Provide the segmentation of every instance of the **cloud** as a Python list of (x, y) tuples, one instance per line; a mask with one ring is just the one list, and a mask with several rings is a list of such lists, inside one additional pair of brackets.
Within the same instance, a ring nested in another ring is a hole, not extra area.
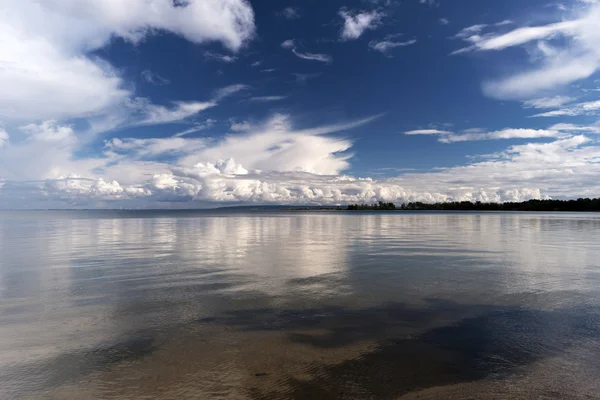
[(304, 84), (311, 79), (317, 78), (317, 77), (321, 76), (321, 73), (292, 73), (292, 74), (295, 78), (297, 83), (302, 84)]
[(203, 122), (197, 123), (195, 123), (193, 127), (177, 133), (172, 136), (176, 137), (181, 137), (194, 133), (205, 130), (213, 126), (217, 121), (212, 119), (208, 119)]
[(252, 126), (248, 121), (244, 121), (238, 122), (233, 121), (230, 126), (231, 130), (237, 132), (251, 130)]
[[(17, 171), (30, 178), (27, 182), (5, 174), (6, 158), (0, 158), (0, 175), (5, 177), (0, 193), (2, 207), (25, 207), (29, 204), (69, 207), (90, 207), (103, 200), (106, 207), (143, 207), (148, 204), (170, 207), (197, 207), (227, 203), (330, 204), (382, 201), (519, 201), (531, 198), (552, 197), (592, 196), (600, 190), (597, 177), (600, 172), (600, 147), (583, 135), (560, 135), (545, 143), (527, 143), (509, 147), (503, 151), (482, 156), (471, 160), (482, 160), (429, 172), (409, 171), (397, 177), (378, 179), (355, 177), (342, 174), (348, 168), (352, 141), (328, 135), (365, 125), (376, 117), (330, 125), (301, 129), (294, 128), (288, 116), (276, 115), (261, 124), (245, 126), (245, 133), (229, 135), (222, 139), (173, 137), (167, 138), (114, 138), (107, 141), (103, 158), (74, 159), (72, 127), (53, 123), (22, 128), (26, 139), (17, 146), (27, 146), (27, 155), (35, 151), (36, 159), (20, 163)], [(546, 137), (541, 130), (507, 130), (486, 133), (469, 129), (468, 134), (484, 134), (488, 137)], [(569, 125), (557, 126), (547, 131), (565, 132), (572, 131), (593, 132), (592, 127)], [(23, 158), (15, 144), (9, 142), (3, 150), (12, 160)], [(447, 131), (421, 130), (412, 133), (448, 136)], [(23, 193), (27, 193), (28, 203), (21, 201)]]
[(575, 100), (575, 98), (566, 96), (553, 96), (555, 97), (539, 98), (530, 100), (523, 102), (523, 108), (534, 108), (539, 109), (552, 108), (559, 107), (567, 103), (571, 102)]
[(252, 97), (251, 96), (250, 101), (260, 102), (264, 102), (279, 101), (284, 99), (288, 97), (286, 96), (255, 96), (257, 97)]
[(384, 54), (388, 55), (391, 50), (398, 47), (402, 47), (411, 45), (417, 42), (416, 38), (408, 41), (400, 42), (396, 42), (387, 40), (379, 41), (372, 41), (369, 43), (369, 47), (374, 50), (378, 51)]
[(342, 8), (338, 13), (340, 17), (344, 20), (344, 24), (340, 36), (342, 40), (353, 40), (357, 39), (367, 30), (373, 30), (380, 26), (382, 18), (386, 15), (378, 11), (351, 12), (346, 9)]
[(284, 48), (288, 49), (292, 49), (295, 48), (295, 42), (293, 39), (289, 39), (282, 42), (281, 46)]
[(262, 61), (260, 60), (255, 62), (254, 62), (250, 65), (253, 67), (257, 67), (261, 65), (262, 63)]
[(215, 99), (217, 100), (221, 100), (232, 95), (237, 93), (241, 91), (247, 90), (251, 87), (249, 85), (241, 84), (233, 84), (228, 86), (227, 86), (220, 89), (216, 91), (215, 95)]
[(443, 143), (449, 143), (469, 141), (484, 140), (511, 139), (553, 138), (556, 137), (561, 136), (561, 132), (556, 130), (530, 129), (517, 129), (508, 128), (490, 132), (482, 132), (478, 130), (469, 130), (459, 134), (455, 134), (449, 131), (445, 131), (433, 129), (416, 130), (405, 132), (408, 135), (439, 135), (439, 141)]
[[(59, 199), (68, 206), (83, 206), (98, 199), (113, 201), (108, 206), (119, 204), (131, 205), (161, 202), (169, 206), (189, 207), (230, 203), (303, 204), (327, 204), (368, 203), (381, 200), (399, 203), (409, 201), (520, 201), (532, 198), (581, 196), (588, 197), (600, 191), (600, 185), (596, 179), (600, 170), (597, 160), (600, 156), (600, 148), (591, 145), (586, 137), (579, 135), (544, 143), (530, 143), (509, 147), (504, 151), (483, 157), (484, 161), (473, 162), (466, 165), (439, 169), (424, 173), (409, 171), (396, 178), (377, 179), (352, 177), (347, 175), (330, 175), (291, 170), (256, 171), (231, 157), (184, 166), (173, 166), (165, 172), (151, 174), (139, 182), (128, 184), (105, 178), (85, 179), (77, 176), (69, 176), (38, 184), (31, 184), (40, 196), (47, 201)], [(14, 182), (6, 182), (0, 194), (6, 200), (16, 188)]]
[(281, 46), (286, 49), (291, 49), (294, 55), (298, 57), (303, 59), (328, 63), (332, 62), (333, 58), (326, 54), (308, 53), (298, 52), (297, 47), (295, 40), (291, 39), (283, 42)]
[(223, 54), (215, 52), (207, 51), (206, 50), (203, 54), (205, 58), (205, 59), (215, 61), (227, 63), (231, 63), (237, 60), (237, 57), (230, 55)]
[(597, 134), (600, 134), (600, 124), (590, 125), (581, 125), (565, 123), (559, 123), (550, 127), (549, 129), (564, 132), (571, 132), (569, 133), (578, 132), (585, 132)]
[(154, 85), (161, 86), (169, 84), (170, 82), (168, 79), (164, 78), (157, 74), (156, 74), (149, 70), (144, 70), (141, 74), (142, 78), (147, 82)]
[(58, 0), (43, 2), (32, 0), (13, 1), (2, 0), (0, 22), (0, 62), (3, 66), (0, 70), (0, 117), (4, 120), (38, 120), (80, 118), (102, 114), (108, 109), (118, 106), (131, 97), (131, 91), (127, 89), (118, 71), (98, 57), (89, 55), (91, 51), (105, 47), (114, 36), (133, 42), (138, 42), (154, 32), (165, 31), (181, 36), (194, 43), (221, 42), (234, 52), (255, 35), (254, 16), (251, 6), (244, 0), (230, 0), (223, 2), (216, 0), (188, 0), (183, 7), (176, 7), (172, 2), (160, 0), (132, 0), (125, 3), (108, 0), (80, 0), (75, 7), (71, 0)]
[(139, 108), (142, 114), (141, 119), (132, 124), (137, 125), (149, 125), (170, 123), (182, 120), (197, 114), (200, 112), (212, 107), (216, 106), (216, 102), (176, 102), (170, 107), (158, 105), (150, 104), (143, 102), (140, 108)]
[(450, 134), (453, 132), (434, 129), (422, 129), (420, 130), (413, 130), (405, 132), (403, 132), (407, 135), (443, 135)]
[(439, 21), (440, 24), (443, 25), (447, 25), (449, 24), (449, 20), (446, 18), (440, 18)]
[(298, 57), (303, 59), (317, 61), (321, 62), (328, 63), (332, 62), (333, 58), (329, 55), (325, 54), (311, 53), (306, 53), (298, 52), (296, 49), (292, 49), (292, 52)]
[(593, 101), (580, 103), (550, 111), (533, 115), (533, 117), (550, 117), (567, 116), (574, 117), (572, 116), (591, 115), (597, 115), (600, 111), (600, 100)]
[(298, 19), (301, 17), (301, 16), (297, 7), (287, 7), (277, 14), (289, 20)]
[(0, 128), (0, 149), (5, 146), (8, 142), (9, 140), (9, 136), (7, 132), (2, 128)]
[(535, 42), (538, 56), (530, 59), (534, 66), (499, 79), (492, 80), (484, 83), (483, 88), (487, 96), (504, 99), (529, 99), (543, 93), (557, 89), (576, 81), (590, 77), (600, 69), (600, 49), (597, 44), (600, 40), (600, 31), (596, 28), (600, 22), (600, 4), (595, 2), (580, 5), (576, 8), (575, 15), (569, 19), (538, 26), (520, 27), (501, 34), (481, 34), (486, 25), (480, 25), (464, 29), (456, 36), (470, 43), (468, 47), (457, 50), (452, 54), (457, 54), (473, 51), (499, 51), (509, 48), (524, 45)]

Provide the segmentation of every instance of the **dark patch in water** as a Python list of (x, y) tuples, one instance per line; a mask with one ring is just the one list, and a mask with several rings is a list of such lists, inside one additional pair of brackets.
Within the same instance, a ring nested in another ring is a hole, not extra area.
[(138, 332), (123, 340), (113, 343), (106, 343), (88, 351), (74, 352), (59, 355), (41, 364), (19, 366), (0, 373), (0, 381), (8, 382), (15, 379), (21, 383), (13, 389), (15, 397), (19, 397), (23, 394), (58, 386), (68, 383), (75, 382), (82, 377), (96, 371), (108, 370), (114, 364), (121, 362), (138, 360), (153, 353), (157, 348), (157, 344), (152, 334), (148, 332)]
[[(584, 340), (597, 338), (600, 334), (600, 317), (596, 314), (583, 313), (579, 310), (563, 311), (533, 311), (517, 309), (492, 310), (481, 316), (463, 319), (454, 325), (431, 329), (414, 337), (382, 340), (377, 349), (358, 358), (331, 366), (315, 365), (311, 372), (313, 379), (309, 380), (287, 379), (279, 384), (286, 389), (284, 394), (278, 392), (262, 393), (254, 390), (249, 394), (256, 399), (288, 398), (293, 399), (392, 399), (417, 390), (490, 378), (500, 378), (516, 372), (522, 367), (544, 358), (559, 354)], [(318, 347), (337, 347), (337, 341), (355, 337), (357, 332), (366, 332), (364, 325), (358, 322), (354, 327), (336, 328), (325, 335), (290, 335), (290, 339)], [(416, 318), (408, 314), (410, 320)]]

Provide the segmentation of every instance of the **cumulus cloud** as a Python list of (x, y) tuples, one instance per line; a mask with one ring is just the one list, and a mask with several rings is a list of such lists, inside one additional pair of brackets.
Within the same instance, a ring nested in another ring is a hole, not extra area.
[(377, 28), (381, 23), (384, 14), (378, 11), (351, 12), (344, 8), (341, 8), (339, 12), (340, 17), (344, 20), (344, 24), (340, 36), (342, 40), (353, 40), (357, 39), (367, 30), (372, 30)]
[(600, 31), (596, 28), (600, 22), (600, 4), (595, 2), (580, 5), (574, 17), (545, 25), (516, 28), (508, 32), (499, 34), (491, 33), (485, 34), (481, 32), (487, 25), (477, 25), (462, 30), (457, 36), (469, 43), (468, 47), (455, 51), (454, 54), (476, 51), (499, 51), (512, 47), (525, 45), (533, 42), (537, 44), (539, 56), (531, 60), (535, 65), (530, 68), (499, 79), (489, 81), (484, 84), (484, 92), (494, 98), (527, 99), (542, 93), (556, 89), (576, 81), (590, 77), (600, 68), (600, 50), (597, 45), (600, 41)]
[[(24, 202), (15, 200), (25, 195), (37, 203), (68, 207), (101, 205), (105, 207), (159, 205), (166, 207), (182, 207), (207, 206), (224, 203), (323, 204), (383, 201), (515, 201), (549, 196), (553, 197), (590, 196), (600, 190), (597, 177), (600, 172), (600, 149), (587, 137), (577, 133), (597, 133), (597, 127), (560, 124), (546, 130), (463, 131), (459, 136), (470, 135), (468, 141), (495, 138), (531, 138), (550, 137), (550, 142), (525, 144), (508, 147), (505, 151), (486, 155), (465, 165), (439, 169), (425, 173), (410, 171), (397, 177), (377, 179), (348, 176), (342, 172), (348, 168), (352, 144), (350, 140), (329, 135), (367, 124), (376, 117), (343, 123), (302, 129), (294, 128), (288, 115), (276, 115), (261, 124), (244, 126), (243, 133), (231, 134), (222, 139), (173, 137), (159, 138), (114, 138), (107, 141), (102, 158), (76, 159), (72, 157), (74, 139), (71, 127), (52, 122), (22, 127), (20, 133), (26, 137), (18, 145), (9, 143), (1, 150), (14, 158), (19, 156), (19, 146), (27, 146), (27, 154), (34, 152), (39, 159), (19, 164), (21, 181), (5, 173), (5, 158), (0, 159), (0, 175), (5, 177), (0, 193), (3, 206), (23, 206)], [(445, 138), (455, 135), (448, 131), (425, 129), (408, 133), (435, 135)], [(60, 157), (43, 158), (50, 153)]]
[(156, 31), (168, 31), (195, 43), (221, 42), (234, 52), (254, 36), (254, 13), (246, 0), (229, 0), (225, 2), (217, 0), (190, 0), (178, 6), (172, 2), (161, 0), (134, 0), (126, 2), (115, 2), (111, 0), (57, 0), (42, 2), (31, 0), (14, 1), (1, 0), (0, 31), (0, 62), (3, 66), (0, 70), (0, 118), (15, 120), (41, 120), (85, 117), (102, 113), (108, 108), (117, 106), (132, 96), (116, 70), (102, 59), (88, 55), (92, 51), (103, 47), (116, 36), (136, 43)]

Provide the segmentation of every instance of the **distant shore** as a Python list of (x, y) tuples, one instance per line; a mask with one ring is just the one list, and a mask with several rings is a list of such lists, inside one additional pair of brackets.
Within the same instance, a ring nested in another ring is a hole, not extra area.
[(285, 208), (285, 210), (294, 211), (410, 211), (524, 211), (555, 212), (600, 212), (600, 198), (591, 199), (589, 198), (580, 198), (576, 200), (530, 200), (522, 202), (506, 202), (502, 203), (484, 202), (472, 202), (468, 201), (435, 203), (411, 202), (398, 205), (391, 203), (380, 202), (373, 204), (351, 204), (346, 206), (328, 207), (301, 207)]

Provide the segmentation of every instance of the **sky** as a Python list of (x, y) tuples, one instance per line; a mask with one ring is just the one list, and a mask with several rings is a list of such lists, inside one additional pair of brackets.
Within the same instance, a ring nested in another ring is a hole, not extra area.
[(81, 208), (205, 208), (229, 205), (276, 204), (326, 205), (355, 203), (424, 201), (520, 201), (536, 198), (600, 197), (600, 0), (329, 0), (0, 0), (0, 209)]

